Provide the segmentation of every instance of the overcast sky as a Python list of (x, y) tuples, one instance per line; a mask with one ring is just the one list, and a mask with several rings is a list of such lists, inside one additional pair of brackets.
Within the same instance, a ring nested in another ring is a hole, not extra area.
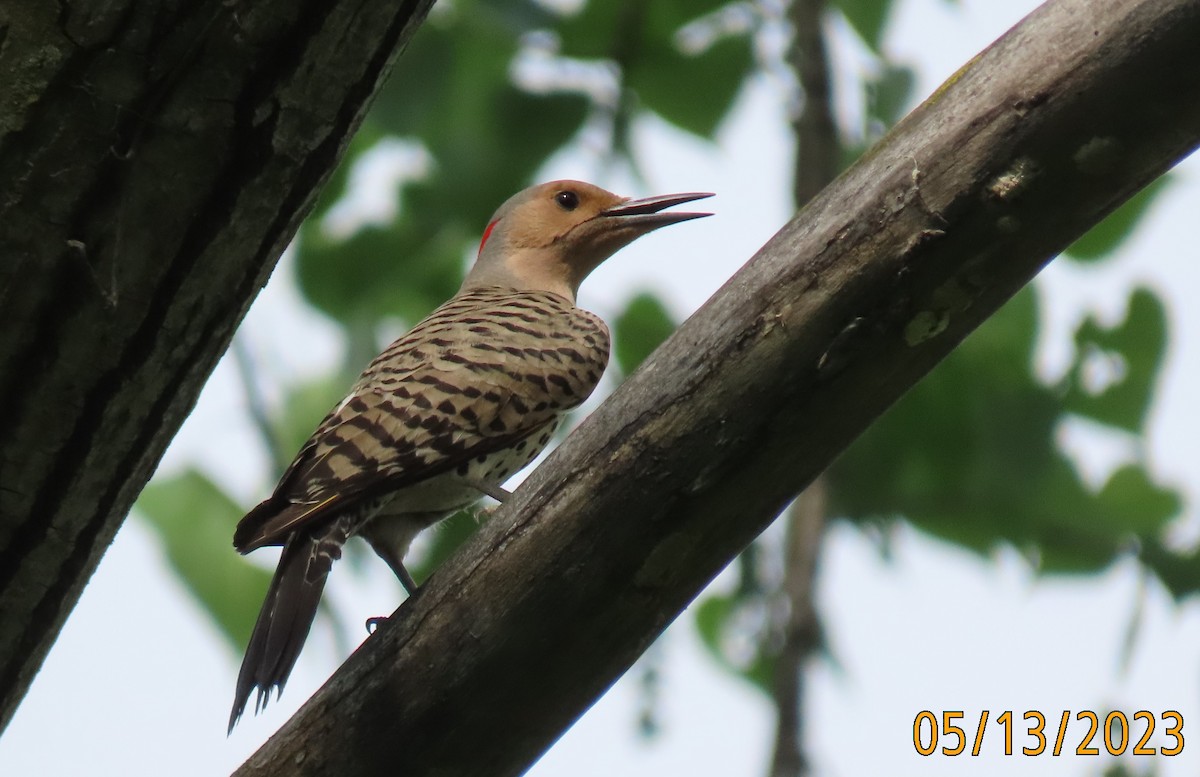
[[(1078, 756), (1003, 757), (993, 728), (979, 757), (918, 756), (911, 743), (913, 719), (919, 710), (965, 709), (969, 727), (981, 712), (1040, 710), (1055, 721), (1062, 710), (1179, 710), (1187, 721), (1200, 720), (1200, 607), (1176, 607), (1157, 583), (1142, 584), (1132, 563), (1119, 564), (1100, 578), (1039, 580), (1015, 552), (1000, 550), (987, 562), (907, 529), (899, 532), (892, 561), (885, 565), (868, 539), (837, 524), (826, 539), (817, 593), (835, 664), (815, 663), (807, 701), (808, 747), (820, 775), (909, 774), (1097, 775), (1104, 759)], [(0, 744), (0, 773), (7, 775), (209, 775), (229, 773), (281, 725), (345, 657), (329, 633), (314, 633), (280, 702), (258, 717), (246, 717), (228, 740), (225, 728), (240, 653), (235, 655), (168, 571), (154, 535), (135, 519), (122, 528)], [(579, 303), (610, 318), (634, 291), (654, 289), (682, 316), (694, 310), (790, 217), (787, 177), (792, 154), (778, 85), (761, 78), (742, 97), (715, 150), (652, 121), (638, 128), (651, 191), (635, 190), (631, 181), (597, 181), (632, 195), (708, 189), (717, 217), (662, 230), (620, 253), (586, 283)], [(638, 688), (622, 680), (532, 770), (533, 775), (761, 775), (768, 761), (774, 714), (765, 699), (743, 683), (722, 675), (704, 653), (686, 614), (665, 638), (660, 738), (648, 742), (637, 738)], [(1119, 320), (1127, 291), (1134, 282), (1152, 283), (1170, 302), (1174, 338), (1152, 422), (1150, 459), (1163, 478), (1195, 500), (1200, 471), (1195, 397), (1200, 396), (1200, 307), (1189, 303), (1200, 288), (1194, 227), (1200, 207), (1200, 164), (1193, 158), (1179, 168), (1173, 190), (1160, 201), (1105, 279), (1056, 261), (1043, 275), (1048, 321), (1038, 365), (1050, 377), (1066, 364), (1072, 327), (1088, 309)], [(897, 0), (898, 18), (889, 26), (888, 51), (918, 68), (921, 98), (1034, 6), (1030, 0)], [(162, 466), (167, 474), (196, 461), (249, 505), (274, 476), (247, 421), (236, 372), (223, 362)], [(249, 315), (243, 331), (249, 345), (282, 384), (326, 371), (340, 355), (336, 330), (302, 308), (285, 261)], [(391, 612), (402, 596), (385, 564), (367, 578), (334, 573), (329, 589), (347, 619), (346, 646), (361, 642), (363, 618)], [(841, 74), (856, 73), (864, 61), (844, 29), (836, 36), (835, 55)], [(1197, 774), (1199, 745), (1156, 765), (1164, 777)], [(1090, 473), (1101, 478), (1113, 454), (1072, 437)], [(1128, 671), (1118, 670), (1122, 641), (1140, 600), (1144, 610)], [(559, 156), (542, 177), (592, 177), (581, 157)], [(1175, 532), (1184, 541), (1200, 536), (1193, 511)], [(1125, 759), (1140, 770), (1145, 759)]]

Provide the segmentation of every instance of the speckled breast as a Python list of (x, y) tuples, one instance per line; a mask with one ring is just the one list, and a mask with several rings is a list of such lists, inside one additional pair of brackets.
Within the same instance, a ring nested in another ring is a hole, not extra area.
[(447, 472), (379, 498), (373, 504), (368, 514), (440, 513), (446, 515), (468, 507), (481, 499), (485, 495), (478, 489), (468, 483), (475, 482), (496, 486), (503, 484), (507, 479), (530, 464), (548, 446), (561, 420), (555, 419), (541, 429), (507, 448), (473, 458), (453, 471)]

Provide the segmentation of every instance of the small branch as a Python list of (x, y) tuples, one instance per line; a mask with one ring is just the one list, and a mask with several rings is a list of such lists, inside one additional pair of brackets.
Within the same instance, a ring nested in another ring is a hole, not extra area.
[(273, 471), (284, 471), (290, 462), (292, 456), (283, 446), (270, 417), (264, 396), (258, 381), (257, 372), (253, 359), (243, 337), (235, 336), (231, 344), (231, 349), (238, 374), (242, 384), (249, 415), (270, 455)]
[(808, 759), (805, 755), (803, 738), (804, 666), (807, 659), (819, 645), (820, 627), (813, 599), (819, 549), (826, 522), (827, 504), (825, 480), (823, 476), (816, 479), (796, 500), (786, 515), (787, 523), (784, 543), (785, 575), (781, 593), (787, 608), (781, 649), (775, 659), (772, 693), (777, 711), (777, 723), (775, 745), (769, 774), (773, 777), (794, 777), (809, 773)]
[(788, 18), (794, 35), (786, 53), (787, 61), (798, 81), (802, 97), (801, 107), (793, 122), (797, 145), (795, 168), (793, 178), (793, 195), (797, 208), (802, 207), (835, 178), (840, 161), (840, 143), (833, 111), (833, 90), (822, 24), (825, 5), (824, 0), (792, 0), (788, 8)]
[[(784, 577), (780, 592), (785, 605), (786, 619), (782, 626), (782, 643), (775, 658), (772, 694), (777, 713), (775, 745), (769, 774), (773, 777), (800, 777), (810, 772), (804, 749), (804, 674), (806, 661), (818, 645), (819, 621), (813, 598), (820, 540), (825, 526), (827, 505), (823, 475), (805, 490), (786, 514)], [(801, 89), (800, 112), (793, 123), (797, 148), (792, 190), (797, 208), (802, 207), (833, 180), (840, 160), (841, 146), (833, 114), (833, 89), (822, 23), (825, 7), (824, 0), (793, 0), (787, 9), (793, 37), (785, 55)]]
[(635, 95), (626, 83), (629, 70), (642, 55), (646, 5), (645, 0), (620, 0), (621, 4), (617, 12), (618, 19), (609, 57), (617, 68), (617, 83), (616, 102), (612, 108), (609, 153), (624, 158), (631, 163), (633, 176), (638, 179), (643, 178), (632, 152), (630, 136), (635, 108)]

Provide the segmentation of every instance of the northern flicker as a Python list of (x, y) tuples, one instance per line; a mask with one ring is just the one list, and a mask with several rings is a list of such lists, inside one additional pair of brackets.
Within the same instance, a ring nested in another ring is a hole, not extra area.
[(582, 403), (596, 387), (609, 358), (609, 334), (601, 318), (574, 305), (583, 278), (617, 250), (659, 227), (711, 214), (662, 211), (666, 208), (710, 196), (706, 193), (686, 193), (631, 200), (586, 183), (562, 180), (528, 188), (504, 202), (485, 228), (476, 261), (457, 294), (387, 348), (366, 368), (347, 396), (325, 418), (281, 478), (272, 495), (240, 520), (233, 543), (242, 554), (270, 544), (284, 547), (241, 665), (229, 727), (231, 732), (256, 687), (256, 711), (266, 706), (273, 687), (282, 690), (312, 624), (328, 573), (348, 538), (361, 535), (390, 566), (410, 595), (417, 589), (403, 562), (410, 542), (420, 531), (487, 495), (503, 501), (502, 482), (532, 461), (549, 442), (563, 414)]

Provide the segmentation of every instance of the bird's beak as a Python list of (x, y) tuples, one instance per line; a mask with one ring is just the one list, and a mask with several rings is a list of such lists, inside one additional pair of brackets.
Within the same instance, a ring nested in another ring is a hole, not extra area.
[(713, 196), (713, 193), (682, 193), (657, 196), (626, 201), (600, 212), (599, 217), (615, 218), (623, 225), (635, 226), (647, 231), (663, 226), (712, 215), (711, 213), (693, 212), (661, 212), (665, 208)]

